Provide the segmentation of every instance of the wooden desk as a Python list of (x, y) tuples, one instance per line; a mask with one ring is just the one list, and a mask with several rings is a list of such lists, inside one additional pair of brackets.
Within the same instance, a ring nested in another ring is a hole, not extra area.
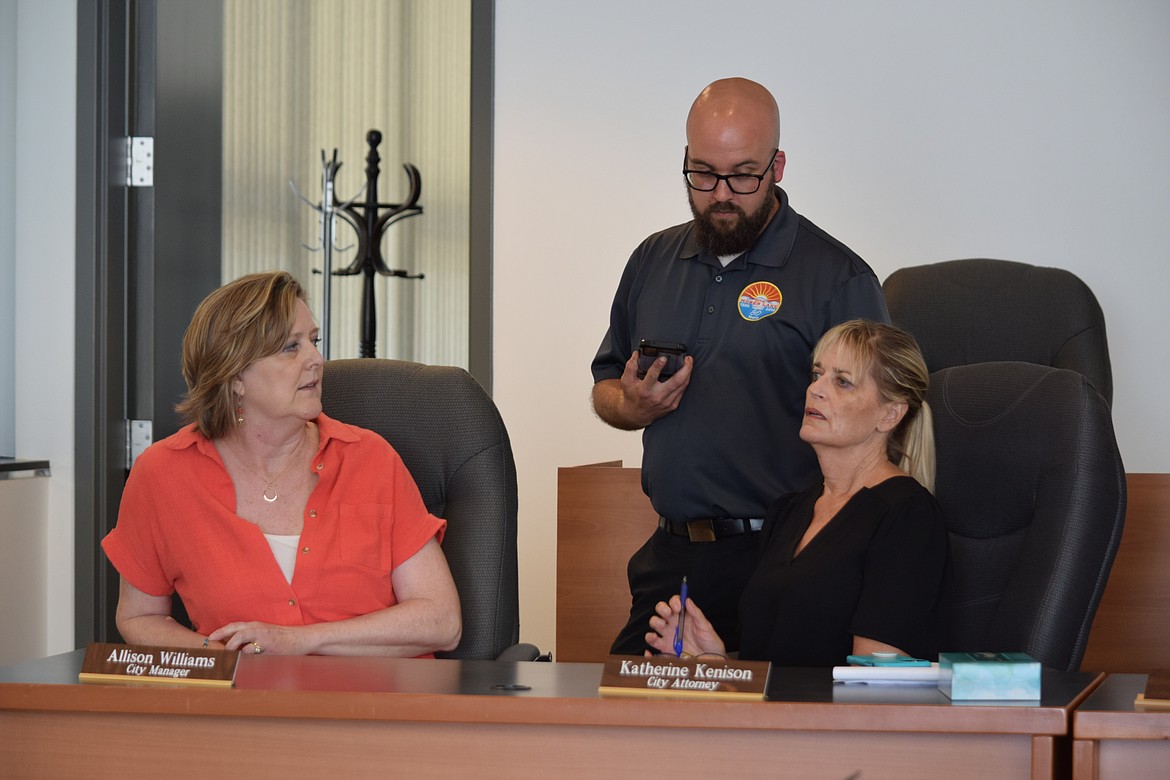
[(1040, 706), (955, 706), (933, 688), (832, 686), (829, 669), (775, 669), (767, 702), (748, 703), (597, 698), (601, 665), (245, 656), (241, 657), (235, 690), (77, 685), (82, 651), (0, 669), (0, 766), (5, 774), (22, 777), (234, 777), (243, 779), (340, 776), (467, 777), (641, 777), (667, 768), (672, 777), (761, 777), (841, 780), (861, 771), (864, 779), (1050, 778), (1062, 768), (1071, 712), (1101, 677), (1082, 673), (1045, 675)]
[(1122, 780), (1163, 779), (1170, 776), (1170, 711), (1138, 710), (1134, 708), (1134, 698), (1145, 689), (1146, 675), (1130, 674), (1110, 674), (1073, 714), (1073, 780)]

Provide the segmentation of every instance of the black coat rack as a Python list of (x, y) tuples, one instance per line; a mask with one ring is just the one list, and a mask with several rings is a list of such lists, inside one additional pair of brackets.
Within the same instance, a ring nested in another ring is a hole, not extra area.
[[(363, 293), (361, 310), (360, 357), (374, 357), (377, 319), (374, 291), (374, 275), (423, 280), (424, 274), (389, 268), (382, 253), (381, 241), (387, 229), (395, 222), (423, 213), (423, 207), (417, 203), (421, 192), (421, 174), (413, 164), (403, 163), (409, 186), (408, 197), (401, 203), (382, 203), (378, 202), (377, 181), (380, 173), (378, 147), (382, 140), (382, 133), (371, 129), (365, 137), (370, 148), (366, 158), (365, 202), (356, 206), (357, 196), (346, 202), (337, 200), (334, 184), (340, 166), (336, 149), (328, 162), (322, 149), (322, 202), (315, 204), (300, 196), (311, 207), (321, 213), (321, 249), (324, 253), (324, 304), (322, 314), (323, 356), (329, 359), (329, 327), (331, 288), (331, 276), (363, 275)], [(356, 258), (347, 268), (332, 270), (332, 249), (340, 249), (333, 244), (333, 219), (338, 216), (354, 229), (358, 241)]]

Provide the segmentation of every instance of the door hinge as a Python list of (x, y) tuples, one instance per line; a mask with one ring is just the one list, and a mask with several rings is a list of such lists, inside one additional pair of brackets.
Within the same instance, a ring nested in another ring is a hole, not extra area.
[(131, 420), (127, 419), (125, 424), (126, 458), (125, 468), (129, 470), (137, 458), (152, 442), (152, 420)]
[(126, 169), (127, 173), (126, 186), (131, 187), (153, 187), (153, 149), (154, 141), (153, 137), (128, 137), (126, 148)]

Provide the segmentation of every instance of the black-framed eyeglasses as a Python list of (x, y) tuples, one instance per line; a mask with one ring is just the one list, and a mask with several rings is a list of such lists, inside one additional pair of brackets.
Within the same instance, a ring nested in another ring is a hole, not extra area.
[(732, 192), (736, 194), (745, 195), (753, 194), (758, 191), (763, 180), (769, 175), (779, 150), (776, 148), (764, 172), (760, 174), (749, 174), (741, 173), (724, 175), (708, 171), (683, 168), (682, 172), (690, 188), (702, 192), (709, 192), (716, 189), (720, 181), (725, 181)]

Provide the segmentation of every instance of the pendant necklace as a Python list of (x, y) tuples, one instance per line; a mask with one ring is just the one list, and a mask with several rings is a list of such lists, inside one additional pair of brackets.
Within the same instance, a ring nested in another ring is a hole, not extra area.
[(274, 503), (279, 497), (276, 485), (279, 481), (290, 469), (295, 462), (305, 439), (305, 432), (307, 428), (302, 430), (302, 436), (287, 465), (276, 477), (269, 479), (248, 465), (232, 446), (233, 453), (244, 467), (260, 478), (265, 480), (265, 488), (261, 496), (266, 503)]

